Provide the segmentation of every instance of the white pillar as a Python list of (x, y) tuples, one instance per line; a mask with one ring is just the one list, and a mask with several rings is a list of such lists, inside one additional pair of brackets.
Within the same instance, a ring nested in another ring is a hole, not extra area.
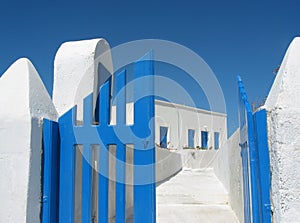
[(54, 65), (53, 102), (60, 116), (76, 105), (78, 105), (78, 109), (77, 114), (78, 120), (82, 120), (82, 102), (85, 97), (91, 93), (93, 93), (93, 104), (95, 107), (96, 100), (99, 92), (99, 88), (104, 81), (112, 74), (113, 70), (112, 61), (109, 44), (107, 43), (105, 39), (93, 39), (91, 40), (87, 40), (68, 42), (62, 44), (59, 49), (56, 55)]
[(272, 190), (271, 197), (274, 212), (273, 217), (275, 223), (282, 222), (299, 222), (300, 216), (300, 128), (300, 38), (295, 38), (290, 45), (288, 49), (267, 99), (265, 106), (268, 112), (268, 127), (272, 182), (271, 183)]
[(0, 174), (0, 222), (40, 222), (41, 193), (41, 164), (42, 142), (42, 117), (53, 120), (57, 120), (57, 113), (45, 88), (36, 70), (29, 60), (25, 59), (19, 59), (6, 71), (0, 79)]

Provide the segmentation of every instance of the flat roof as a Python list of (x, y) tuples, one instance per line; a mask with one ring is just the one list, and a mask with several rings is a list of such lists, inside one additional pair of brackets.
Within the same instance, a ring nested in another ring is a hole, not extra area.
[(194, 112), (206, 114), (219, 116), (223, 117), (227, 117), (227, 114), (223, 113), (216, 112), (208, 110), (197, 108), (185, 105), (173, 103), (174, 102), (170, 102), (159, 100), (155, 100), (155, 105), (161, 105), (163, 106), (170, 107), (174, 108), (175, 107)]

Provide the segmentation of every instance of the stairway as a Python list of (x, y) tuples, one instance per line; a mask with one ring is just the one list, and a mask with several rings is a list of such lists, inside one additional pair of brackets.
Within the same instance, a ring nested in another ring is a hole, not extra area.
[(228, 203), (229, 203), (228, 193), (224, 188), (222, 184), (215, 175), (212, 169), (198, 170), (183, 170), (173, 177), (159, 185), (157, 188), (157, 193), (156, 197), (157, 201), (157, 223), (197, 223), (201, 222), (206, 223), (239, 223), (234, 213)]

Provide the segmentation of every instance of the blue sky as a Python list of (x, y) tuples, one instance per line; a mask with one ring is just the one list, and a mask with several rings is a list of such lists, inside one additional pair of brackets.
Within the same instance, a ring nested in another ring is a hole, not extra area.
[(236, 78), (238, 74), (242, 76), (250, 101), (261, 101), (268, 93), (274, 78), (272, 70), (279, 65), (290, 42), (294, 37), (300, 35), (300, 4), (296, 1), (175, 1), (80, 1), (1, 1), (0, 6), (0, 28), (1, 32), (0, 51), (0, 71), (1, 75), (17, 58), (26, 57), (32, 61), (44, 81), (49, 92), (52, 92), (53, 72), (53, 61), (58, 48), (64, 41), (103, 37), (107, 39), (112, 47), (133, 40), (149, 38), (155, 38), (173, 41), (190, 48), (202, 57), (209, 65), (217, 76), (225, 96), (228, 115), (228, 126), (230, 135), (238, 125), (237, 120), (237, 95)]

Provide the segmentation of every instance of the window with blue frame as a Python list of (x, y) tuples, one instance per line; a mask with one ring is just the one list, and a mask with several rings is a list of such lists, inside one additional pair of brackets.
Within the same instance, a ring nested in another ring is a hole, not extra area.
[(208, 147), (208, 132), (206, 131), (201, 131), (201, 147), (205, 149), (209, 148)]
[(160, 126), (160, 147), (165, 148), (167, 148), (167, 141), (168, 127), (166, 127)]
[(191, 129), (188, 129), (188, 147), (193, 148), (194, 148), (194, 144), (195, 130)]
[(219, 149), (219, 132), (214, 132), (214, 147), (215, 149)]

